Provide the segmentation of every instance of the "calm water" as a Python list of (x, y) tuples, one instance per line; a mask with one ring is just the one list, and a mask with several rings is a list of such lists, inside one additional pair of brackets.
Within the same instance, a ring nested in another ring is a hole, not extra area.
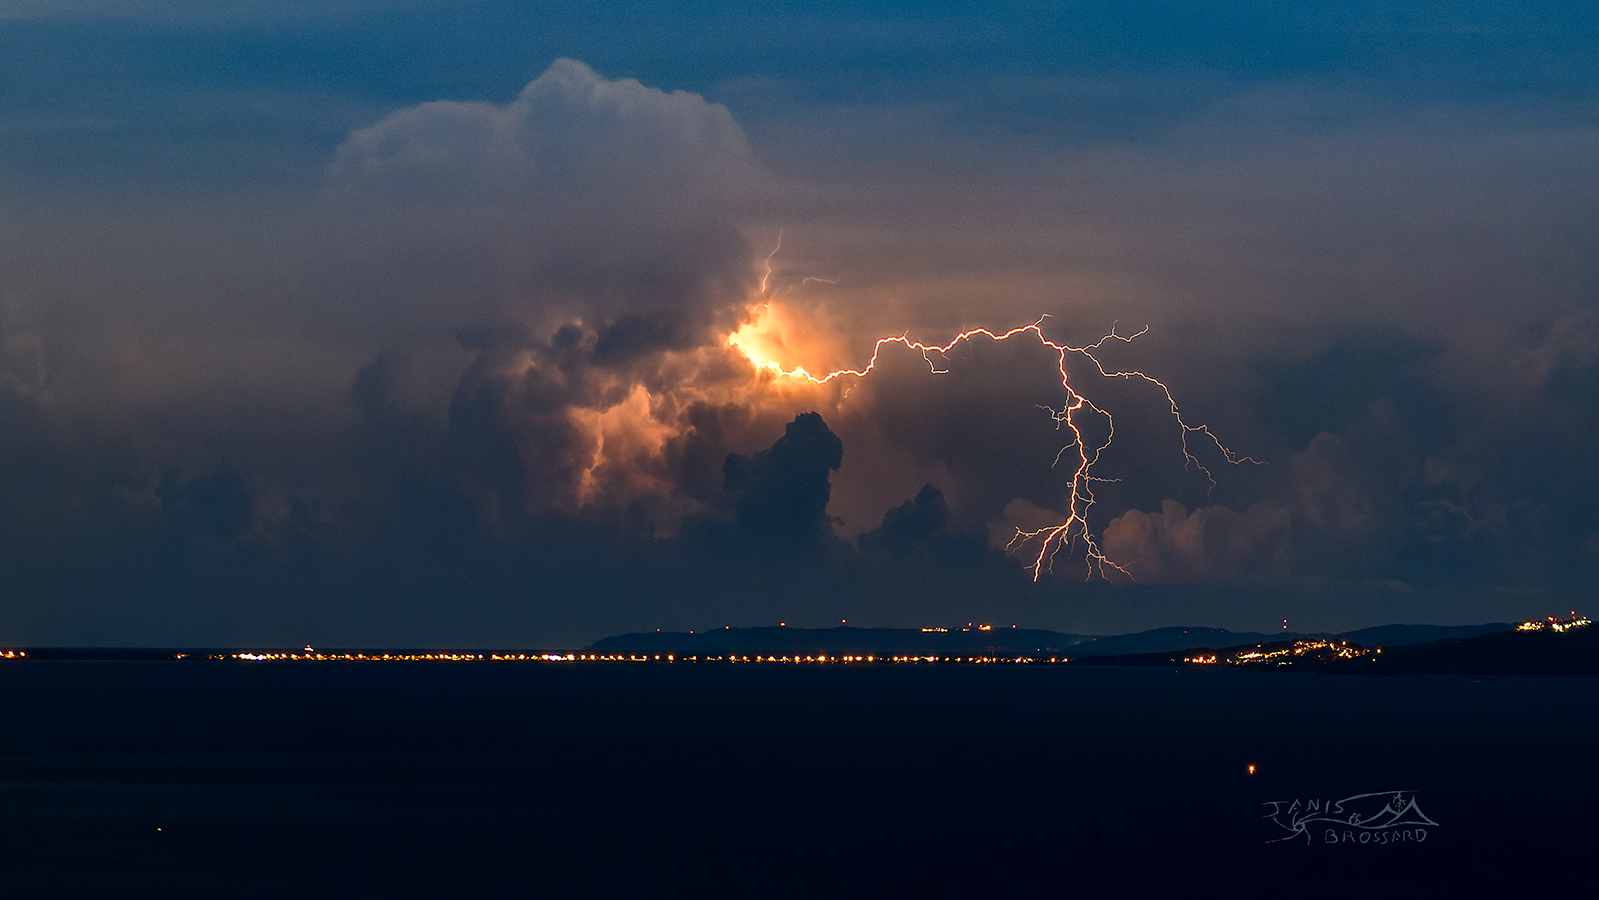
[[(1018, 667), (810, 667), (697, 665), (23, 663), (0, 666), (0, 891), (7, 896), (185, 896), (241, 890), (314, 897), (481, 897), (922, 892), (925, 897), (1020, 891), (1105, 896), (1164, 889), (1205, 897), (1244, 889), (1411, 897), (1490, 888), (1582, 893), (1596, 834), (1592, 774), (1599, 679), (1362, 678), (1142, 669)], [(1320, 827), (1308, 842), (1263, 843), (1287, 834), (1263, 817), (1263, 801), (1325, 799), (1410, 789), (1433, 826), (1421, 842), (1328, 844)]]

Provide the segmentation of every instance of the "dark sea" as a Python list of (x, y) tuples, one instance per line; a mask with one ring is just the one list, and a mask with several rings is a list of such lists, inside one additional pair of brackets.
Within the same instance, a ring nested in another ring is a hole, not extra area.
[(1378, 677), (1066, 666), (423, 663), (42, 662), (0, 663), (0, 896), (443, 898), (673, 896), (1236, 896), (1241, 891), (1293, 896), (1589, 895), (1594, 875), (1599, 678)]

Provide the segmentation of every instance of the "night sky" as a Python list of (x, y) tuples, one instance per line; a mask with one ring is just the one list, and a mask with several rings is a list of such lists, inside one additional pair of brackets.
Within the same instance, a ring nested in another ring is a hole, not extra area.
[[(0, 0), (0, 644), (576, 647), (611, 633), (777, 624), (917, 627), (984, 622), (1100, 634), (1184, 623), (1247, 630), (1342, 630), (1395, 622), (1474, 623), (1586, 610), (1599, 560), (1599, 11), (1590, 3), (1162, 3), (820, 4)], [(1107, 442), (1075, 537), (1034, 572), (1039, 542), (1006, 552), (1014, 536), (1070, 520), (1078, 452)], [(979, 335), (937, 354), (884, 343), (872, 374), (818, 384), (789, 372), (864, 368), (883, 336), (943, 346), (966, 331), (1037, 324), (1001, 343)]]

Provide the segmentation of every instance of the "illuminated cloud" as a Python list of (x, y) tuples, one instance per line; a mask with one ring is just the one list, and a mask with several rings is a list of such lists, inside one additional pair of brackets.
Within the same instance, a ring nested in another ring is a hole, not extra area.
[[(763, 179), (742, 132), (726, 109), (687, 92), (663, 92), (629, 79), (607, 80), (577, 61), (560, 59), (508, 104), (435, 102), (404, 109), (350, 135), (340, 147), (327, 175), (328, 201), (351, 226), (339, 257), (361, 259), (360, 306), (391, 309), (415, 342), (453, 333), (469, 356), (449, 399), (448, 450), (492, 516), (623, 515), (641, 517), (646, 533), (670, 533), (721, 484), (704, 473), (729, 451), (723, 431), (752, 417), (740, 411), (753, 370), (724, 340), (745, 316), (756, 278), (755, 260), (740, 228)], [(398, 397), (397, 385), (419, 366), (401, 342), (362, 375), (368, 396)], [(783, 420), (776, 411), (764, 420), (770, 428)]]
[(1261, 503), (1241, 513), (1217, 505), (1187, 510), (1178, 502), (1167, 500), (1158, 514), (1132, 510), (1111, 521), (1104, 533), (1105, 552), (1142, 582), (1160, 584), (1224, 581), (1286, 573), (1290, 522), (1289, 512), (1272, 502)]

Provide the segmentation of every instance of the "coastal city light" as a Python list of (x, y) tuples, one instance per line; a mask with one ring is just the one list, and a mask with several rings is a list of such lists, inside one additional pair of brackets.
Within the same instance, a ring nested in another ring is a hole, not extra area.
[[(1292, 666), (1317, 667), (1357, 660), (1376, 661), (1384, 650), (1332, 638), (1279, 641), (1215, 649), (1204, 646), (1170, 655), (1163, 651), (1068, 657), (1041, 649), (1032, 653), (990, 647), (954, 654), (933, 652), (885, 653), (860, 650), (765, 653), (681, 653), (681, 647), (662, 646), (662, 652), (609, 652), (550, 650), (416, 650), (318, 649), (309, 644), (298, 650), (282, 649), (151, 651), (116, 651), (124, 659), (258, 663), (478, 663), (564, 664), (587, 663), (845, 665), (1001, 665), (1054, 664), (1165, 665), (1219, 669), (1230, 667), (1257, 668)], [(1567, 632), (1591, 625), (1590, 619), (1572, 612), (1568, 617), (1525, 621), (1515, 627), (1517, 632)], [(906, 634), (955, 636), (963, 632), (981, 634), (994, 631), (991, 624), (972, 622), (963, 627), (925, 626)], [(31, 658), (27, 650), (0, 647), (0, 660), (83, 658), (82, 651), (45, 651)], [(792, 632), (803, 638), (804, 628)]]
[(282, 651), (244, 651), (227, 654), (173, 654), (173, 659), (196, 658), (250, 662), (456, 662), (494, 663), (507, 662), (557, 663), (570, 662), (606, 663), (750, 663), (854, 665), (875, 663), (991, 665), (1068, 662), (1067, 658), (996, 655), (899, 655), (889, 656), (846, 654), (718, 655), (550, 653), (528, 652), (487, 652), (481, 653), (327, 652), (301, 653)]

